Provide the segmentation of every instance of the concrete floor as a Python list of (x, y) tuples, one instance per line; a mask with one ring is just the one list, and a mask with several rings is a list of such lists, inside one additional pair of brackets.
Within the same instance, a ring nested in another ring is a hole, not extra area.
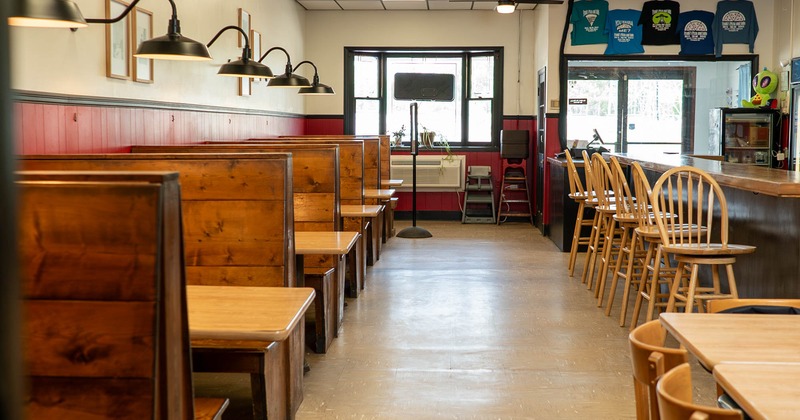
[[(358, 299), (348, 301), (342, 330), (326, 355), (307, 354), (311, 369), (305, 376), (305, 399), (296, 418), (303, 419), (623, 419), (635, 417), (627, 328), (618, 327), (619, 304), (607, 318), (580, 280), (582, 257), (573, 279), (566, 275), (568, 253), (562, 253), (529, 224), (507, 223), (500, 226), (423, 221), (418, 224), (432, 231), (434, 238), (413, 240), (393, 237), (384, 248), (379, 262), (368, 270), (366, 289)], [(194, 374), (197, 395), (225, 395), (232, 400), (224, 419), (251, 419), (248, 375)], [(714, 379), (693, 361), (695, 394), (699, 403), (713, 403)]]

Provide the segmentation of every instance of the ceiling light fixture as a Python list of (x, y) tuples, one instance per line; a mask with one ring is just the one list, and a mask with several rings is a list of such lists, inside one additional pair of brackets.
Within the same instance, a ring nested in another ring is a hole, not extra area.
[(516, 7), (515, 2), (510, 0), (499, 0), (496, 9), (498, 13), (505, 14), (509, 14), (514, 12)]
[(246, 78), (259, 78), (270, 79), (274, 77), (273, 73), (269, 67), (253, 60), (248, 36), (242, 28), (234, 25), (229, 25), (218, 31), (218, 32), (206, 46), (209, 47), (227, 30), (235, 30), (241, 33), (244, 38), (244, 46), (241, 58), (237, 60), (228, 62), (219, 68), (218, 75)]
[(258, 61), (259, 63), (263, 61), (269, 53), (275, 50), (280, 50), (287, 56), (287, 63), (285, 67), (285, 73), (268, 80), (267, 87), (299, 88), (312, 87), (312, 85), (307, 78), (294, 74), (290, 56), (284, 48), (280, 47), (272, 47), (263, 54)]

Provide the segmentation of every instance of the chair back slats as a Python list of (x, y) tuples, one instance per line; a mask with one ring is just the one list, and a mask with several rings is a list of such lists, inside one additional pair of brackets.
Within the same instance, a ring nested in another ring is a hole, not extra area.
[[(714, 241), (715, 235), (719, 236), (720, 249), (728, 249), (728, 223), (727, 206), (724, 194), (718, 183), (705, 172), (693, 167), (683, 166), (671, 169), (664, 173), (654, 185), (650, 197), (656, 221), (663, 243), (668, 246), (675, 245), (687, 245), (699, 247), (710, 247)], [(714, 216), (718, 210), (718, 219)], [(687, 226), (694, 226), (690, 230)]]
[[(618, 217), (625, 217), (629, 218), (635, 215), (638, 206), (634, 195), (632, 194), (623, 169), (616, 157), (612, 156), (610, 159), (610, 173), (613, 181), (612, 186), (614, 194), (614, 202)], [(646, 210), (648, 204), (644, 203)]]
[(666, 420), (700, 419), (717, 420), (738, 420), (743, 418), (741, 411), (694, 404), (692, 400), (692, 394), (693, 390), (691, 376), (691, 369), (689, 363), (683, 363), (668, 371), (658, 383), (657, 390), (660, 418)]
[(672, 368), (688, 361), (688, 353), (685, 349), (671, 348), (664, 347), (666, 336), (666, 331), (660, 324), (660, 320), (653, 320), (638, 327), (630, 333), (629, 338), (634, 381), (637, 388), (647, 387), (647, 392), (637, 390), (637, 397), (647, 395), (647, 400), (636, 400), (637, 419), (646, 419), (659, 420), (659, 415), (656, 391), (656, 384), (660, 377)]
[(570, 190), (570, 194), (574, 197), (587, 194), (587, 190), (584, 188), (575, 164), (573, 160), (569, 151), (567, 150), (564, 151), (568, 167), (568, 175)]
[(593, 175), (593, 183), (599, 206), (607, 207), (613, 204), (611, 198), (611, 193), (616, 194), (615, 188), (616, 182), (609, 166), (600, 153), (594, 153), (591, 158), (591, 163)]
[(654, 226), (656, 222), (650, 209), (650, 197), (652, 193), (652, 189), (648, 180), (642, 168), (638, 162), (633, 162), (631, 167), (633, 190), (634, 196), (638, 205), (634, 207), (634, 212), (640, 228), (648, 228)]

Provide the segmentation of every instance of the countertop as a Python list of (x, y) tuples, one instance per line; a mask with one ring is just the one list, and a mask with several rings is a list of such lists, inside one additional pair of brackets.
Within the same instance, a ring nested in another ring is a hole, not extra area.
[(779, 169), (774, 169), (750, 165), (723, 162), (681, 155), (661, 154), (642, 155), (614, 153), (621, 163), (630, 164), (635, 161), (639, 162), (643, 169), (659, 172), (664, 172), (672, 168), (680, 166), (692, 166), (708, 172), (720, 185), (750, 192), (779, 197), (800, 197), (800, 173)]

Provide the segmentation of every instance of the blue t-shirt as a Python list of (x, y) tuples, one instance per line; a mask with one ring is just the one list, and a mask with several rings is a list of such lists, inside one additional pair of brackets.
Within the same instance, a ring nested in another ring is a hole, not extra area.
[(593, 0), (591, 1), (578, 1), (574, 3), (572, 12), (570, 16), (570, 22), (573, 26), (571, 34), (571, 41), (572, 45), (604, 44), (608, 41), (605, 29), (606, 16), (608, 12), (608, 3), (604, 0)]
[(681, 50), (679, 55), (705, 55), (714, 53), (714, 38), (712, 28), (715, 16), (712, 12), (695, 10), (680, 14), (677, 28), (680, 38)]
[(759, 29), (754, 6), (752, 2), (744, 0), (724, 0), (717, 3), (717, 9), (713, 27), (715, 42), (715, 55), (719, 58), (722, 54), (723, 44), (748, 44), (750, 53), (754, 53), (754, 43), (758, 33)]
[(605, 55), (643, 53), (644, 49), (642, 45), (642, 28), (638, 23), (642, 12), (632, 9), (622, 9), (608, 11), (608, 16), (605, 24), (608, 40), (608, 44)]

